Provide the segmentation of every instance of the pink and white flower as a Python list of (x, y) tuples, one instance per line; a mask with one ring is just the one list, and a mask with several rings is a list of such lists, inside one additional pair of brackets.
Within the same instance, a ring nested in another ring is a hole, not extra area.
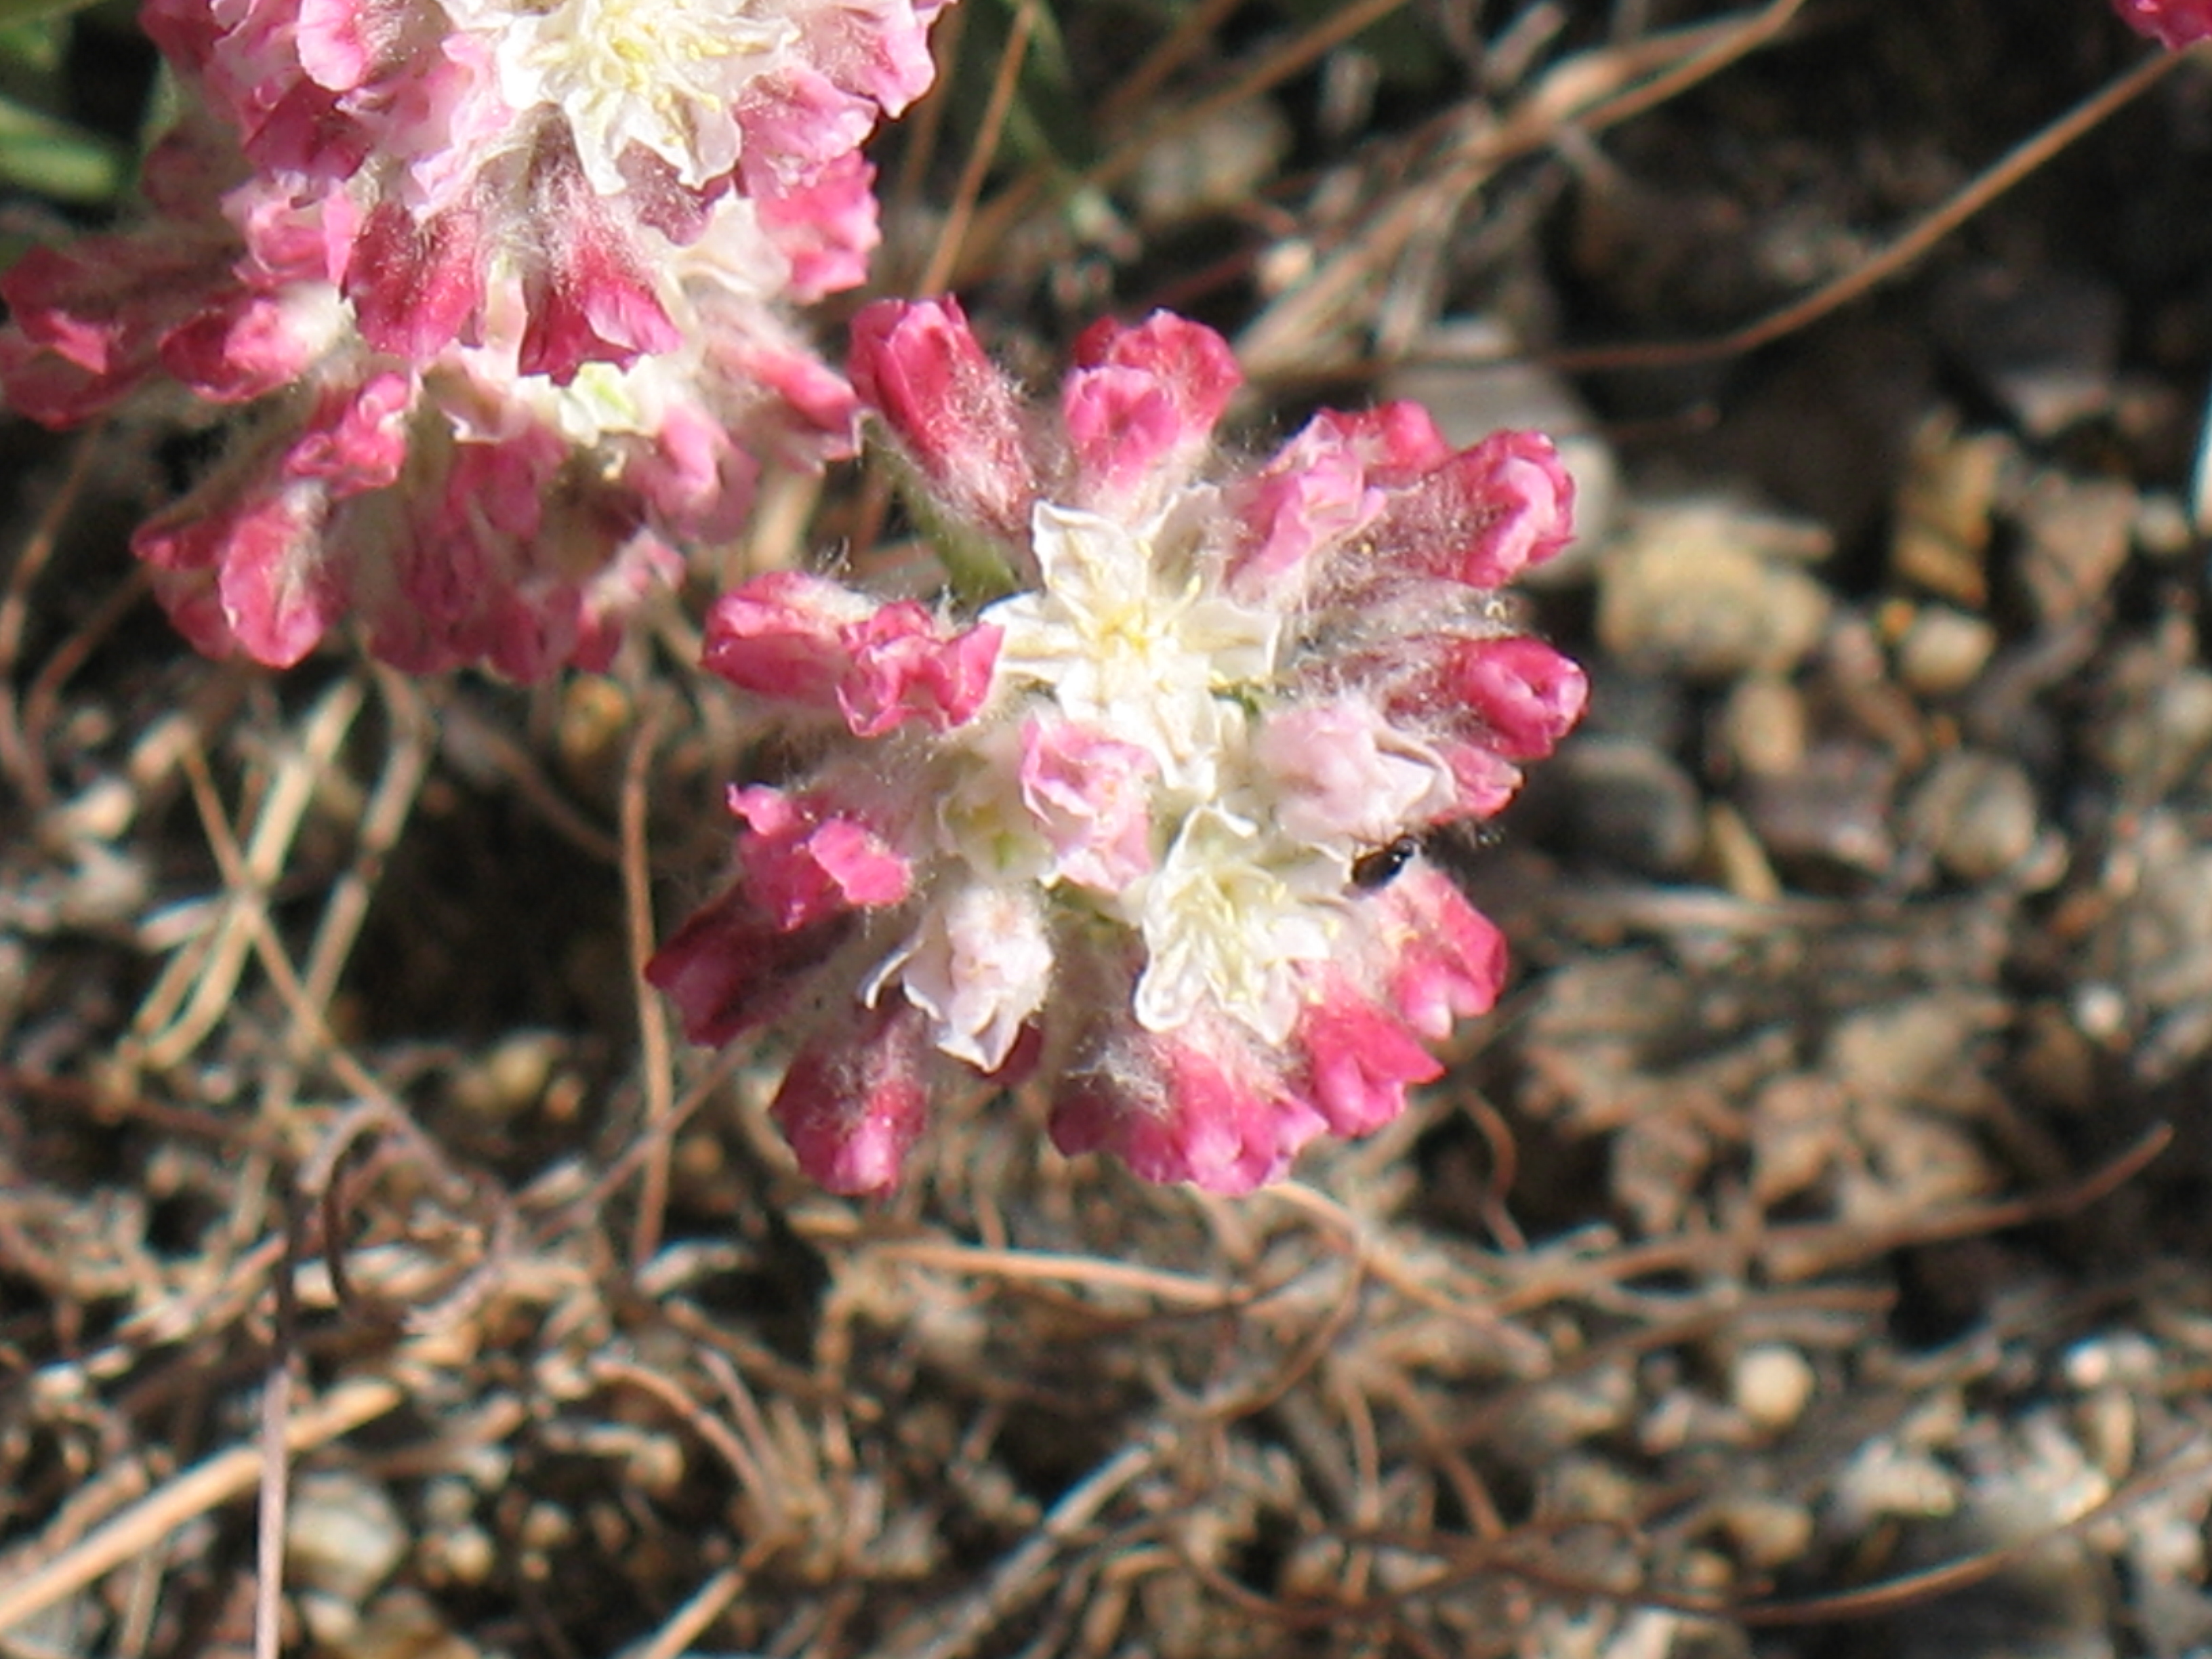
[(478, 345), (506, 327), (499, 312), (518, 302), (521, 369), (566, 385), (589, 362), (626, 367), (640, 356), (674, 349), (686, 331), (657, 276), (671, 249), (696, 243), (732, 201), (746, 203), (754, 234), (781, 265), (788, 297), (804, 302), (857, 281), (877, 232), (860, 145), (883, 116), (896, 114), (931, 83), (927, 33), (939, 0), (147, 0), (144, 21), (167, 55), (234, 132), (252, 169), (301, 207), (319, 207), (333, 226), (331, 275), (370, 349), (418, 362), (447, 345)]
[[(221, 461), (137, 540), (171, 615), (201, 648), (289, 665), (344, 619), (359, 618), (377, 655), (412, 671), (479, 661), (519, 678), (606, 660), (629, 611), (681, 569), (680, 549), (738, 531), (763, 459), (805, 468), (852, 452), (854, 394), (795, 330), (787, 310), (861, 281), (878, 231), (864, 137), (930, 82), (926, 32), (939, 0), (147, 0), (146, 24), (198, 100), (145, 164), (149, 218), (134, 228), (28, 255), (1, 283), (0, 389), (15, 410), (54, 426), (82, 422), (165, 383), (241, 415)], [(960, 703), (959, 663), (935, 686), (928, 647), (869, 607), (860, 625), (876, 633), (847, 688), (858, 717), (887, 730), (906, 718), (900, 698)]]
[[(1568, 540), (1571, 490), (1548, 441), (1514, 432), (1455, 453), (1413, 406), (1321, 416), (1268, 459), (1241, 465), (1214, 437), (1238, 378), (1224, 342), (1170, 314), (1086, 333), (1052, 421), (1026, 404), (984, 355), (956, 304), (872, 306), (855, 319), (853, 377), (901, 452), (961, 597), (930, 611), (810, 575), (763, 575), (723, 599), (709, 623), (707, 665), (775, 713), (808, 722), (819, 770), (771, 797), (848, 802), (901, 874), (861, 894), (817, 878), (796, 910), (784, 896), (790, 835), (748, 809), (734, 886), (675, 936), (649, 970), (703, 1042), (805, 1009), (810, 1030), (775, 1109), (809, 1175), (843, 1191), (888, 1186), (933, 1074), (1040, 1079), (1061, 1149), (1113, 1151), (1143, 1176), (1236, 1192), (1278, 1176), (1313, 1135), (1370, 1132), (1441, 1069), (1425, 1045), (1495, 999), (1505, 969), (1501, 935), (1417, 849), (1423, 831), (1494, 812), (1579, 715), (1587, 686), (1571, 662), (1516, 630), (1496, 588)], [(806, 1059), (830, 1033), (915, 1032), (838, 1071)], [(854, 708), (866, 641), (897, 640), (899, 689)], [(878, 1109), (891, 1055), (912, 1066), (892, 1115)]]
[[(662, 281), (686, 331), (680, 349), (619, 367), (587, 363), (565, 386), (522, 369), (520, 324), (501, 337), (413, 360), (370, 347), (328, 273), (318, 215), (270, 206), (267, 185), (251, 179), (138, 228), (28, 258), (0, 282), (12, 319), (0, 335), (0, 386), (16, 410), (54, 426), (82, 422), (163, 384), (179, 383), (206, 404), (242, 406), (222, 454), (190, 491), (138, 531), (134, 548), (156, 570), (155, 592), (196, 646), (289, 665), (347, 618), (358, 618), (376, 655), (413, 672), (480, 661), (516, 678), (538, 678), (565, 664), (603, 665), (640, 600), (681, 571), (680, 546), (731, 535), (742, 525), (761, 454), (814, 463), (850, 450), (852, 395), (760, 293), (735, 293), (708, 240), (672, 252)], [(275, 268), (247, 250), (232, 220), (251, 215), (273, 248), (281, 226), (292, 263)]]

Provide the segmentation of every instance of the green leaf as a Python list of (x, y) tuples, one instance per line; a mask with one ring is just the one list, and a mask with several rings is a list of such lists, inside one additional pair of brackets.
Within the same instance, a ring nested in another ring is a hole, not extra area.
[(88, 9), (99, 0), (0, 0), (0, 27), (10, 27), (23, 23), (52, 19)]
[(131, 158), (124, 147), (6, 99), (0, 99), (0, 181), (59, 201), (88, 204), (112, 202), (121, 194), (131, 175)]
[(26, 76), (50, 81), (59, 73), (69, 29), (65, 20), (44, 18), (0, 23), (0, 69), (14, 76)]

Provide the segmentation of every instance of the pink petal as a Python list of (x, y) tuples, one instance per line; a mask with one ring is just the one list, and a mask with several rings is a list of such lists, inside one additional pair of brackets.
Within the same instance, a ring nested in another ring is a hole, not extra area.
[(838, 707), (838, 693), (852, 673), (851, 654), (844, 639), (846, 629), (870, 613), (870, 601), (837, 583), (802, 572), (778, 570), (753, 578), (715, 601), (708, 616), (702, 665), (743, 690), (795, 707), (827, 712)]
[(457, 339), (477, 311), (483, 291), (484, 253), (475, 218), (455, 209), (422, 222), (397, 203), (386, 201), (368, 215), (353, 246), (344, 283), (362, 336), (374, 347), (415, 362), (422, 362)]
[(0, 279), (10, 319), (0, 336), (0, 382), (10, 407), (47, 425), (73, 424), (112, 407), (162, 370), (161, 348), (173, 330), (191, 321), (203, 306), (233, 303), (240, 290), (227, 269), (227, 251), (203, 232), (172, 226), (159, 231), (83, 238), (64, 248), (33, 247)]
[(1416, 403), (1396, 400), (1358, 411), (1325, 410), (1316, 416), (1309, 430), (1325, 433), (1330, 444), (1354, 459), (1370, 482), (1385, 486), (1403, 485), (1452, 459), (1454, 451), (1425, 408)]
[(988, 359), (956, 300), (880, 301), (864, 308), (852, 319), (849, 374), (864, 403), (882, 417), (951, 510), (1010, 540), (1025, 536), (1033, 492), (1016, 389)]
[(1285, 1173), (1297, 1149), (1325, 1126), (1313, 1108), (1297, 1100), (1233, 1038), (1210, 1044), (1187, 1028), (1170, 1037), (1147, 1034), (1118, 1046), (1110, 1064), (1079, 1069), (1065, 1077), (1053, 1101), (1048, 1130), (1056, 1146), (1071, 1156), (1091, 1151), (1110, 1151), (1142, 1178), (1159, 1182), (1188, 1182), (1211, 1192), (1246, 1193)]
[(761, 228), (790, 263), (789, 296), (799, 304), (812, 303), (829, 294), (857, 287), (866, 279), (869, 256), (880, 240), (873, 169), (856, 150), (831, 161), (805, 181), (757, 202)]
[(787, 60), (777, 74), (755, 81), (736, 113), (744, 137), (739, 168), (749, 195), (766, 199), (805, 185), (823, 167), (857, 152), (873, 129), (879, 111), (871, 100), (843, 89), (818, 70), (795, 58)]
[(696, 1044), (719, 1045), (774, 1020), (799, 999), (811, 970), (820, 966), (850, 931), (846, 917), (796, 932), (777, 927), (763, 915), (742, 885), (732, 888), (691, 916), (660, 948), (646, 967), (646, 979), (676, 1004), (687, 1038)]
[(1486, 819), (1503, 810), (1518, 793), (1525, 779), (1521, 769), (1503, 757), (1487, 739), (1444, 741), (1435, 745), (1452, 774), (1455, 797), (1449, 817)]
[(524, 374), (544, 374), (560, 385), (568, 385), (585, 363), (599, 361), (626, 368), (642, 355), (673, 351), (683, 343), (631, 239), (624, 235), (574, 165), (548, 166), (537, 193), (539, 228), (547, 242), (544, 264), (527, 274), (524, 285), (527, 316), (518, 352), (518, 367)]
[(801, 26), (808, 31), (808, 55), (842, 86), (878, 102), (885, 115), (896, 117), (932, 85), (935, 70), (927, 34), (942, 0), (911, 4), (903, 0), (866, 0), (866, 4), (820, 9), (801, 15)]
[(2212, 0), (2114, 0), (2120, 17), (2139, 32), (2177, 50), (2212, 35)]
[(1299, 1091), (1315, 1103), (1334, 1133), (1352, 1137), (1370, 1133), (1402, 1113), (1407, 1086), (1434, 1080), (1444, 1069), (1404, 1024), (1358, 994), (1341, 975), (1331, 971), (1320, 994), (1304, 1007), (1290, 1043), (1304, 1060)]
[(1589, 697), (1588, 678), (1580, 666), (1538, 640), (1525, 635), (1457, 642), (1449, 654), (1444, 670), (1445, 694), (1482, 723), (1498, 753), (1513, 761), (1534, 760), (1549, 754), (1580, 718)]
[(1432, 868), (1419, 864), (1370, 900), (1381, 924), (1378, 933), (1390, 959), (1386, 975), (1390, 1006), (1416, 1030), (1433, 1042), (1449, 1036), (1455, 1019), (1488, 1012), (1503, 985), (1506, 964), (1504, 939), (1495, 926), (1472, 906), (1447, 877)]
[(158, 567), (173, 571), (213, 568), (217, 597), (231, 641), (257, 660), (273, 666), (291, 666), (307, 655), (344, 612), (347, 595), (335, 562), (326, 554), (322, 537), (323, 498), (319, 491), (302, 486), (281, 487), (264, 478), (233, 494), (190, 497), (143, 526), (133, 538), (133, 552)]
[(1348, 700), (1302, 703), (1271, 713), (1259, 728), (1253, 741), (1252, 757), (1267, 777), (1279, 824), (1294, 838), (1316, 844), (1385, 843), (1410, 823), (1429, 823), (1449, 801), (1448, 781), (1433, 757), (1425, 750), (1413, 751), (1378, 711), (1363, 701)]
[(1019, 780), (1024, 802), (1053, 849), (1060, 878), (1115, 894), (1153, 868), (1150, 810), (1151, 784), (1158, 775), (1158, 763), (1148, 750), (1103, 735), (1073, 720), (1031, 719), (1022, 726)]
[(1076, 502), (1102, 511), (1121, 503), (1154, 501), (1185, 482), (1243, 378), (1227, 343), (1210, 329), (1162, 311), (1131, 329), (1106, 319), (1091, 327), (1077, 342), (1074, 368), (1062, 386), (1061, 411), (1077, 470)]
[(670, 408), (649, 445), (634, 446), (625, 456), (622, 481), (636, 490), (665, 532), (688, 539), (720, 540), (736, 536), (744, 529), (758, 471), (758, 463), (734, 442), (731, 430), (699, 405), (686, 404)]
[(244, 403), (278, 390), (298, 380), (329, 344), (322, 331), (303, 328), (298, 308), (282, 295), (240, 293), (211, 297), (198, 313), (164, 337), (160, 349), (161, 362), (170, 374), (214, 404)]
[(1474, 587), (1489, 589), (1503, 586), (1527, 568), (1551, 557), (1572, 540), (1572, 483), (1549, 439), (1537, 433), (1499, 432), (1462, 453), (1393, 496), (1375, 538), (1378, 547), (1396, 553), (1406, 564)]
[(1321, 453), (1280, 459), (1232, 489), (1240, 533), (1231, 563), (1231, 583), (1237, 592), (1254, 598), (1300, 591), (1311, 579), (1321, 554), (1352, 537), (1381, 510), (1382, 495), (1365, 487), (1364, 471), (1345, 453)]
[(940, 732), (968, 721), (988, 696), (1002, 629), (988, 623), (948, 635), (926, 607), (912, 600), (882, 605), (869, 617), (841, 630), (840, 639), (852, 666), (836, 696), (852, 732), (862, 738), (878, 738), (912, 720)]
[(389, 484), (397, 479), (408, 453), (408, 419), (412, 411), (416, 386), (412, 374), (388, 370), (358, 384), (325, 387), (282, 463), (286, 477), (319, 480), (336, 499)]
[(738, 847), (750, 895), (776, 926), (785, 932), (797, 931), (855, 907), (880, 907), (902, 903), (912, 888), (912, 867), (878, 830), (843, 811), (817, 792), (799, 795), (765, 786), (732, 787), (728, 795), (729, 809), (753, 831)]
[(855, 1196), (884, 1191), (897, 1184), (906, 1158), (920, 1138), (927, 1121), (925, 1018), (902, 999), (888, 999), (876, 1010), (857, 1008), (856, 1025), (824, 1030), (805, 1044), (791, 1063), (769, 1111), (792, 1147), (803, 1172), (830, 1192)]

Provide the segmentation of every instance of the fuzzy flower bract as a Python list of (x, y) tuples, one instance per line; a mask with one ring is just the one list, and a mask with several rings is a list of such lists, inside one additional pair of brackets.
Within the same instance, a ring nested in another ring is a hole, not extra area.
[(895, 442), (945, 554), (956, 598), (933, 608), (798, 572), (767, 574), (722, 597), (709, 619), (706, 665), (794, 730), (793, 751), (820, 757), (800, 775), (733, 789), (738, 878), (669, 939), (650, 969), (697, 1041), (719, 1043), (776, 1022), (801, 1034), (772, 1109), (809, 1175), (838, 1191), (870, 1192), (894, 1183), (943, 1079), (1037, 1080), (1063, 1151), (1111, 1150), (1146, 1177), (1237, 1192), (1276, 1177), (1311, 1136), (1372, 1131), (1442, 1068), (1425, 1046), (1495, 999), (1504, 967), (1500, 934), (1418, 850), (1422, 832), (1495, 812), (1580, 714), (1587, 684), (1575, 665), (1517, 629), (1498, 590), (1570, 538), (1571, 484), (1547, 439), (1507, 432), (1455, 452), (1414, 405), (1322, 416), (1256, 465), (1224, 454), (1213, 434), (1240, 379), (1224, 341), (1169, 313), (1086, 333), (1052, 415), (1032, 408), (987, 358), (955, 303), (885, 301), (855, 319), (851, 377)]

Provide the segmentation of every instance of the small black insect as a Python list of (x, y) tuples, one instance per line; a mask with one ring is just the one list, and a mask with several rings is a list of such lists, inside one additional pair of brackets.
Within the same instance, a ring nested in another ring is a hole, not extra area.
[(1419, 838), (1408, 834), (1400, 836), (1383, 846), (1369, 850), (1354, 860), (1351, 871), (1351, 883), (1358, 890), (1370, 891), (1384, 888), (1404, 870), (1420, 848)]

